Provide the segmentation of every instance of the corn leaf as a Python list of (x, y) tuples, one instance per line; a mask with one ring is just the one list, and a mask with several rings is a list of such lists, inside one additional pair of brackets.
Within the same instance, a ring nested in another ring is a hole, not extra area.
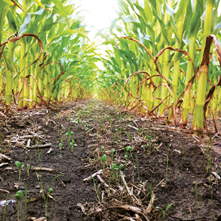
[(23, 33), (27, 31), (28, 28), (30, 23), (31, 23), (31, 15), (32, 14), (28, 13), (25, 18), (24, 21), (25, 22), (21, 25), (18, 35), (22, 35)]
[(9, 9), (9, 4), (8, 4), (2, 0), (0, 0), (0, 44), (2, 41), (3, 31), (5, 20), (5, 18)]
[(16, 23), (16, 19), (13, 15), (10, 10), (9, 10), (7, 14), (7, 17), (10, 29), (11, 29), (15, 32), (19, 32), (18, 31)]

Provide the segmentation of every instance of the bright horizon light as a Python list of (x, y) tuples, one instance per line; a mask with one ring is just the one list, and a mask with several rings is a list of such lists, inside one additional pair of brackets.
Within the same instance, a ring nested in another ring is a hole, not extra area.
[(87, 30), (91, 31), (89, 32), (89, 38), (93, 41), (96, 34), (100, 29), (105, 29), (110, 27), (111, 23), (117, 16), (117, 6), (118, 8), (117, 0), (78, 0), (73, 2), (77, 5), (76, 6), (80, 5), (80, 9), (81, 11), (80, 15), (84, 17), (84, 22), (87, 26)]

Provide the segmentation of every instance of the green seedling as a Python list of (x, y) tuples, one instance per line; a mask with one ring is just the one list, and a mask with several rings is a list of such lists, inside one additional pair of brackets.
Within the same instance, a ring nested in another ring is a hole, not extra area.
[(102, 155), (104, 152), (105, 148), (103, 147), (101, 147), (101, 149)]
[(78, 123), (80, 122), (80, 121), (79, 117), (74, 120), (77, 124)]
[(115, 150), (116, 149), (113, 149), (109, 152), (111, 152), (111, 162), (113, 162), (113, 157)]
[(93, 181), (96, 194), (98, 200), (100, 203), (99, 192), (99, 185), (97, 184), (97, 180), (93, 178), (91, 178)]
[(131, 136), (130, 133), (126, 133), (129, 140), (131, 140)]
[(24, 163), (22, 162), (16, 161), (15, 164), (18, 168), (19, 170), (19, 180), (20, 182), (21, 174), (21, 169)]
[(127, 152), (130, 152), (130, 155), (133, 160), (132, 151), (132, 147), (131, 146), (127, 146), (126, 149)]
[(49, 195), (53, 193), (54, 191), (51, 187), (48, 189), (48, 193), (45, 201), (45, 217), (47, 217), (47, 204)]
[(59, 143), (60, 153), (61, 153), (63, 145), (63, 143)]
[(20, 189), (19, 192), (18, 190), (14, 196), (17, 202), (17, 220), (19, 221), (19, 203), (22, 198), (23, 194), (23, 193)]
[(118, 167), (119, 172), (122, 168), (123, 166), (121, 163)]
[(173, 204), (169, 204), (164, 211), (161, 207), (156, 207), (156, 209), (158, 209), (162, 211), (163, 217), (163, 221), (165, 220), (166, 214), (166, 213)]
[(29, 160), (29, 164), (27, 163), (26, 165), (28, 178), (29, 176), (29, 171), (31, 163), (31, 159), (33, 154), (32, 152), (30, 159)]
[(116, 164), (112, 164), (111, 167), (112, 172), (113, 170), (113, 176), (116, 182), (116, 186), (117, 185), (117, 181), (116, 176), (118, 177), (118, 175), (116, 171), (118, 168)]
[(118, 132), (118, 129), (115, 129), (116, 132)]
[(28, 164), (26, 166), (27, 170), (27, 174), (29, 178), (29, 174), (30, 164)]
[(71, 151), (72, 152), (73, 152), (73, 148), (75, 140), (74, 142), (73, 138), (71, 143), (70, 141)]
[(26, 221), (27, 207), (27, 183), (25, 186), (25, 202), (24, 215), (24, 221)]
[(71, 147), (69, 146), (70, 140), (70, 136), (74, 134), (74, 132), (69, 130), (71, 129), (69, 127), (68, 132), (66, 132), (66, 136), (68, 136), (68, 147)]
[(108, 157), (104, 154), (101, 158), (100, 156), (100, 160), (102, 161), (103, 165), (103, 173), (105, 170), (105, 162), (107, 158)]
[(117, 184), (118, 175), (117, 170), (119, 171), (122, 169), (123, 165), (121, 163), (118, 167), (116, 164), (112, 164), (111, 167), (112, 172), (113, 170), (113, 176), (116, 182), (116, 186)]
[(90, 129), (88, 124), (86, 122), (85, 127), (86, 125), (86, 131), (88, 131)]
[(68, 136), (68, 137), (74, 134), (74, 132), (72, 131), (68, 131), (70, 132), (66, 132), (66, 136)]
[(125, 165), (124, 172), (124, 174), (127, 166), (127, 164), (128, 156), (126, 152), (126, 155), (124, 156), (126, 160)]
[(113, 170), (114, 179), (116, 175), (116, 171), (117, 169), (118, 168), (116, 164), (112, 164), (111, 167), (112, 172)]

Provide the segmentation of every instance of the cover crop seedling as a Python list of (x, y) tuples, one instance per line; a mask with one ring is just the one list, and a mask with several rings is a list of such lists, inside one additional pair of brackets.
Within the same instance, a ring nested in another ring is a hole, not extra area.
[(53, 193), (54, 191), (51, 187), (48, 189), (48, 193), (46, 197), (45, 204), (45, 217), (47, 217), (47, 207), (48, 199), (49, 195)]
[(132, 150), (132, 147), (131, 146), (127, 146), (126, 149), (127, 152), (130, 152), (130, 155), (133, 160)]
[(103, 173), (105, 170), (105, 164), (107, 157), (105, 154), (101, 157), (100, 158), (101, 162), (102, 160), (103, 166)]
[(21, 174), (21, 169), (24, 163), (22, 162), (16, 161), (15, 164), (16, 166), (19, 170), (19, 180), (20, 182)]
[(19, 205), (21, 198), (22, 200), (23, 193), (20, 189), (19, 191), (17, 191), (15, 195), (14, 195), (17, 202), (17, 220), (19, 221), (20, 220), (19, 217)]

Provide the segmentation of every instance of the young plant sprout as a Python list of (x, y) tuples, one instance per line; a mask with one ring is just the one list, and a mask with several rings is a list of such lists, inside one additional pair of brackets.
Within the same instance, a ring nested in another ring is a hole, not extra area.
[(118, 167), (119, 172), (122, 168), (123, 166), (121, 163)]
[(23, 193), (20, 189), (19, 192), (18, 190), (14, 196), (17, 202), (17, 220), (19, 221), (19, 203), (22, 198), (23, 194)]
[(80, 121), (79, 117), (75, 119), (75, 122), (77, 123), (81, 122)]
[(70, 131), (70, 127), (67, 133), (66, 131), (66, 136), (68, 136), (68, 148), (69, 146), (70, 140), (70, 136), (74, 134), (74, 132), (72, 131)]
[(127, 152), (125, 156), (124, 156), (126, 159), (124, 171), (124, 174), (127, 166), (128, 155)]
[(104, 152), (105, 148), (103, 147), (101, 147), (102, 155)]
[(116, 149), (113, 149), (109, 152), (111, 152), (111, 162), (113, 162), (113, 157), (115, 150)]
[(75, 140), (74, 142), (73, 138), (71, 143), (70, 141), (71, 151), (72, 152), (73, 152), (73, 148)]
[(18, 168), (19, 170), (19, 180), (20, 182), (21, 174), (21, 169), (24, 163), (22, 162), (16, 161), (15, 164)]
[(111, 164), (111, 171), (113, 171), (113, 176), (116, 182), (116, 186), (117, 184), (118, 175), (117, 170), (120, 171), (122, 169), (123, 165), (121, 163), (118, 167), (116, 164)]
[(147, 145), (147, 147), (149, 150), (149, 154), (151, 154), (151, 138), (152, 140), (151, 136), (147, 136), (147, 138), (149, 142)]
[(30, 158), (29, 160), (29, 164), (27, 163), (26, 165), (28, 178), (29, 176), (29, 170), (30, 168), (32, 155), (34, 153), (32, 153)]
[(101, 158), (100, 156), (100, 160), (102, 161), (103, 165), (103, 173), (105, 169), (105, 162), (107, 158), (108, 157), (104, 154)]
[(63, 143), (59, 143), (60, 153), (61, 153), (63, 145)]
[(29, 178), (29, 174), (30, 164), (28, 164), (26, 166), (27, 170), (27, 174)]
[(132, 152), (132, 147), (131, 146), (127, 146), (126, 149), (127, 152), (130, 152), (131, 158), (133, 159), (132, 153), (131, 150)]
[(47, 217), (47, 204), (49, 195), (53, 193), (55, 191), (50, 187), (48, 190), (48, 192), (45, 203), (45, 217)]
[(158, 209), (162, 211), (163, 215), (163, 221), (165, 220), (166, 214), (166, 213), (168, 210), (173, 204), (169, 204), (164, 211), (161, 207), (156, 206), (158, 207), (155, 208)]
[(116, 186), (117, 184), (116, 174), (118, 176), (116, 171), (118, 168), (116, 164), (112, 164), (111, 167), (112, 172), (113, 170), (113, 176), (116, 182)]
[(129, 140), (131, 140), (131, 137), (130, 133), (126, 133), (128, 137)]

